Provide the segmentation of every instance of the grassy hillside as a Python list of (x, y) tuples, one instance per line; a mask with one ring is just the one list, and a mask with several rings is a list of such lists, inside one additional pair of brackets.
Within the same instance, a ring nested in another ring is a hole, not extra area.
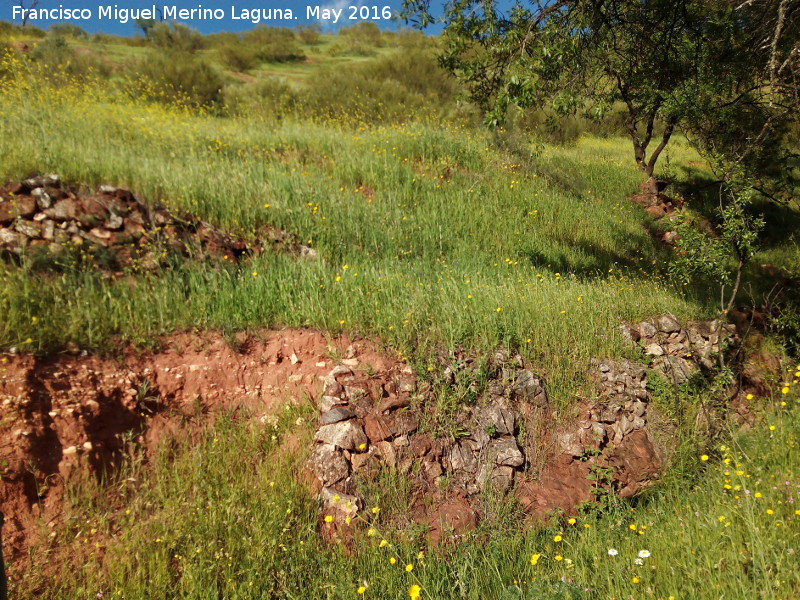
[[(190, 91), (177, 101), (154, 79), (133, 80), (126, 68), (158, 52), (112, 40), (71, 40), (58, 56), (102, 57), (108, 71), (62, 66), (45, 79), (47, 59), (7, 53), (0, 58), (0, 181), (12, 181), (37, 173), (58, 172), (67, 183), (123, 185), (147, 203), (160, 202), (252, 239), (264, 224), (295, 233), (319, 254), (314, 262), (268, 252), (237, 265), (181, 263), (153, 272), (132, 271), (111, 279), (90, 268), (38, 275), (22, 264), (0, 263), (0, 347), (46, 354), (74, 345), (93, 352), (112, 352), (126, 342), (145, 348), (161, 333), (214, 328), (228, 333), (266, 327), (311, 327), (374, 337), (414, 365), (421, 376), (439, 377), (436, 355), (462, 346), (480, 357), (502, 346), (523, 355), (546, 380), (551, 400), (563, 410), (589, 395), (586, 367), (591, 357), (633, 356), (618, 334), (619, 323), (668, 312), (684, 320), (714, 317), (719, 311), (714, 281), (684, 285), (666, 276), (674, 251), (657, 241), (651, 217), (627, 200), (642, 180), (626, 138), (583, 133), (564, 146), (518, 128), (491, 133), (474, 124), (471, 110), (458, 107), (445, 77), (424, 89), (415, 88), (413, 73), (384, 77), (402, 40), (389, 38), (371, 54), (353, 44), (331, 51), (342, 40), (324, 36), (313, 45), (295, 41), (309, 60), (255, 65), (238, 84), (222, 78), (230, 94), (198, 107)], [(431, 550), (419, 532), (380, 521), (359, 540), (354, 555), (319, 540), (315, 502), (295, 477), (306, 456), (282, 451), (289, 439), (309, 440), (306, 409), (287, 410), (273, 438), (234, 419), (217, 422), (196, 445), (165, 449), (146, 465), (133, 458), (119, 478), (147, 479), (149, 484), (113, 507), (95, 482), (72, 488), (62, 545), (86, 562), (50, 578), (46, 552), (12, 568), (12, 594), (48, 598), (413, 598), (418, 585), (422, 598), (792, 598), (800, 594), (800, 579), (794, 565), (800, 534), (796, 497), (798, 493), (796, 369), (782, 372), (786, 392), (760, 401), (754, 430), (700, 447), (690, 424), (675, 435), (676, 462), (662, 483), (631, 503), (611, 498), (604, 509), (549, 528), (520, 531), (518, 507), (487, 503), (487, 520), (461, 543)], [(684, 183), (711, 176), (697, 154), (681, 139), (670, 145), (664, 166)], [(798, 264), (796, 233), (789, 231), (759, 258), (789, 269)], [(350, 81), (331, 72), (346, 62), (362, 86), (350, 104), (336, 100)], [(218, 40), (184, 60), (205, 60), (227, 78)], [(371, 498), (379, 508), (402, 482), (385, 476)], [(281, 79), (289, 89), (259, 88), (259, 80)], [(240, 93), (239, 111), (224, 103)], [(101, 536), (105, 552), (93, 549)]]

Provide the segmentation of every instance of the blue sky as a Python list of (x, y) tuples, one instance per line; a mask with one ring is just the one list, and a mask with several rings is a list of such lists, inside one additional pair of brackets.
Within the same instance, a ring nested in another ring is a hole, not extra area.
[[(400, 9), (403, 0), (379, 0), (375, 1), (353, 0), (256, 0), (200, 0), (195, 2), (184, 0), (168, 0), (154, 3), (156, 7), (176, 6), (180, 9), (192, 9), (200, 7), (208, 9), (221, 9), (225, 17), (220, 20), (199, 20), (183, 21), (188, 25), (204, 33), (223, 31), (243, 31), (254, 27), (253, 22), (242, 19), (236, 20), (231, 17), (232, 9), (241, 17), (241, 9), (292, 9), (295, 19), (291, 21), (283, 20), (261, 21), (265, 25), (294, 27), (299, 24), (309, 23), (307, 7), (318, 6), (323, 9), (342, 9), (338, 23), (334, 24), (333, 20), (319, 22), (325, 30), (335, 30), (344, 25), (356, 24), (360, 17), (357, 11), (355, 21), (349, 18), (353, 12), (348, 6), (356, 7), (371, 16), (375, 13), (371, 7), (377, 7), (377, 14), (381, 14), (384, 6), (388, 6), (393, 14)], [(133, 21), (124, 24), (112, 19), (99, 19), (99, 7), (114, 6), (130, 9), (151, 8), (154, 2), (138, 0), (112, 0), (105, 2), (98, 0), (40, 0), (37, 9), (89, 9), (93, 12), (91, 20), (64, 19), (63, 21), (74, 23), (92, 33), (101, 31), (119, 35), (134, 35), (138, 33)], [(12, 7), (18, 4), (18, 0), (0, 0), (0, 19), (20, 23), (20, 19), (13, 19)], [(403, 24), (398, 21), (375, 20), (369, 18), (383, 29), (396, 29)], [(62, 21), (58, 19), (53, 21), (29, 20), (31, 24), (44, 28)], [(31, 0), (23, 0), (24, 6), (29, 6)]]

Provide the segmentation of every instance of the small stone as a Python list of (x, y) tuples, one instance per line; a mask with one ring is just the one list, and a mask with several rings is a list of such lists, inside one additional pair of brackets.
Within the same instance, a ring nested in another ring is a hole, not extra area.
[(350, 358), (348, 359), (344, 359), (340, 362), (344, 365), (348, 367), (354, 367), (358, 366), (359, 362), (358, 359), (354, 358)]
[(362, 500), (357, 496), (343, 493), (326, 486), (321, 491), (319, 497), (324, 508), (332, 510), (339, 511), (352, 518), (357, 515), (362, 506)]
[(88, 441), (87, 441), (82, 446), (85, 451), (90, 451), (93, 449), (93, 445), (92, 442)]
[(524, 465), (524, 457), (513, 437), (507, 436), (490, 444), (487, 449), (487, 460), (495, 464), (502, 466), (518, 467)]
[(337, 406), (321, 414), (320, 421), (323, 425), (327, 425), (343, 421), (354, 418), (356, 416), (354, 412), (346, 408), (339, 406)]
[(315, 440), (334, 445), (340, 448), (350, 450), (357, 450), (362, 444), (366, 445), (369, 441), (362, 427), (352, 420), (321, 426), (315, 436)]
[(649, 344), (645, 349), (645, 354), (656, 356), (663, 356), (664, 352), (663, 348), (658, 344)]
[(321, 413), (325, 413), (337, 406), (346, 405), (347, 401), (335, 396), (323, 395), (318, 403), (319, 408)]
[(77, 206), (76, 202), (71, 199), (64, 199), (55, 203), (55, 204), (52, 208), (48, 209), (48, 215), (53, 219), (59, 221), (64, 221), (76, 219), (78, 215)]
[(333, 368), (329, 375), (335, 378), (341, 375), (351, 375), (353, 374), (352, 370), (348, 367), (342, 365), (338, 365)]
[(109, 214), (108, 219), (104, 222), (104, 227), (109, 230), (116, 231), (121, 230), (124, 224), (124, 219), (120, 216), (112, 212)]
[(642, 337), (647, 338), (652, 338), (657, 334), (657, 330), (655, 326), (649, 322), (643, 321), (638, 324), (638, 328), (640, 333)]
[(510, 467), (506, 466), (483, 465), (476, 476), (476, 482), (481, 488), (485, 488), (489, 487), (499, 491), (506, 491), (510, 487), (513, 480), (514, 469)]
[(49, 194), (43, 188), (39, 187), (32, 190), (30, 195), (35, 199), (37, 206), (40, 210), (44, 210), (49, 208), (53, 205), (53, 201)]
[(61, 183), (60, 175), (56, 173), (50, 173), (42, 176), (42, 185), (52, 187), (60, 187)]
[(641, 417), (645, 414), (647, 406), (644, 402), (639, 402), (633, 403), (632, 411), (631, 411), (634, 417)]
[(478, 426), (485, 431), (492, 437), (499, 435), (513, 435), (515, 430), (516, 416), (515, 412), (506, 408), (500, 401), (495, 401), (490, 405), (483, 408), (478, 412)]
[(71, 456), (77, 454), (78, 450), (76, 446), (72, 445), (72, 446), (67, 447), (62, 450), (62, 455), (66, 457), (67, 456)]
[(661, 315), (655, 319), (655, 324), (658, 330), (664, 333), (668, 334), (678, 332), (681, 330), (681, 326), (675, 318), (669, 315)]
[(397, 462), (395, 449), (392, 443), (385, 441), (380, 441), (375, 444), (375, 446), (377, 453), (384, 462), (392, 469), (396, 467)]
[(361, 388), (350, 386), (345, 386), (344, 391), (347, 398), (352, 402), (357, 402), (367, 397), (368, 393), (367, 391)]
[(452, 471), (463, 471), (471, 473), (475, 473), (478, 467), (478, 463), (469, 446), (462, 442), (454, 446), (447, 457)]
[(332, 444), (320, 444), (314, 450), (309, 460), (309, 462), (318, 479), (326, 486), (335, 484), (348, 476), (350, 471), (349, 464), (342, 454)]

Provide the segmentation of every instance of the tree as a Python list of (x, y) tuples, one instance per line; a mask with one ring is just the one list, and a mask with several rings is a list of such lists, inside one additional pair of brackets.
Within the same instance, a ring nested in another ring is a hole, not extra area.
[(35, 9), (38, 6), (39, 0), (17, 0), (17, 4), (22, 10), (22, 27), (24, 28), (27, 22), (28, 18), (28, 11)]
[[(761, 122), (774, 123), (775, 89), (782, 98), (797, 93), (798, 27), (798, 0), (539, 0), (516, 4), (505, 13), (496, 0), (448, 0), (443, 12), (445, 48), (440, 62), (466, 84), (472, 98), (485, 110), (490, 124), (502, 121), (510, 104), (525, 107), (548, 105), (561, 114), (581, 110), (599, 118), (616, 102), (623, 102), (627, 110), (625, 128), (633, 143), (634, 159), (647, 177), (652, 178), (657, 161), (676, 129), (701, 115), (709, 126), (695, 131), (711, 140), (712, 124), (726, 109), (759, 106)], [(422, 27), (434, 22), (429, 0), (405, 0), (404, 17)], [(770, 103), (753, 102), (754, 94), (766, 87), (772, 88)]]

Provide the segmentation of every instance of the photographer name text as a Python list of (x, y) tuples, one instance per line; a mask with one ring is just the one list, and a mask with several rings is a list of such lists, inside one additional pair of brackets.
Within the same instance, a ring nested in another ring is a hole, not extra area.
[(342, 6), (337, 8), (321, 5), (307, 5), (304, 11), (290, 8), (239, 8), (233, 5), (227, 10), (220, 8), (205, 8), (201, 5), (191, 8), (183, 8), (176, 5), (154, 5), (144, 8), (139, 7), (133, 8), (121, 6), (116, 5), (102, 5), (95, 8), (72, 8), (60, 5), (56, 8), (32, 8), (28, 9), (18, 6), (12, 6), (12, 20), (33, 22), (42, 21), (111, 21), (123, 24), (140, 20), (156, 20), (194, 22), (201, 21), (228, 21), (241, 22), (245, 21), (255, 24), (277, 21), (293, 21), (302, 19), (306, 21), (319, 21), (337, 24), (341, 22), (367, 20), (379, 21), (392, 19), (393, 12), (390, 6), (365, 5)]

